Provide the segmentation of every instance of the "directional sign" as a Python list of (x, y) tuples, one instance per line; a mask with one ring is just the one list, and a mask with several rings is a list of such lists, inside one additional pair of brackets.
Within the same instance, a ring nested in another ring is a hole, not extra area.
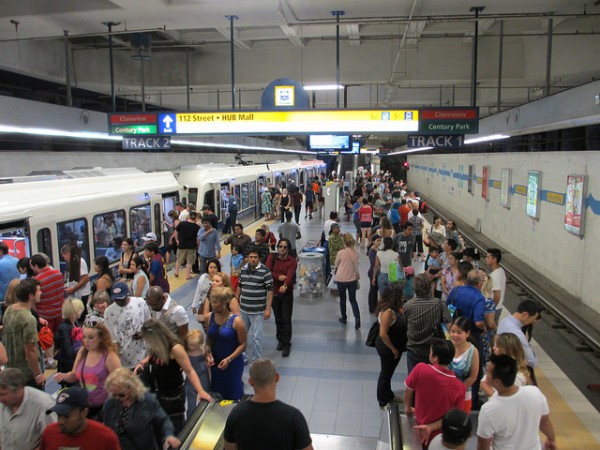
[(112, 125), (111, 130), (111, 134), (118, 135), (153, 135), (157, 134), (157, 125)]
[(172, 113), (170, 114), (159, 114), (158, 119), (159, 133), (164, 134), (176, 134), (177, 130), (175, 122), (176, 113)]
[(157, 114), (145, 114), (130, 113), (126, 114), (110, 114), (110, 125), (125, 124), (152, 124), (156, 123), (157, 118)]
[(122, 148), (128, 150), (139, 150), (162, 149), (171, 149), (171, 136), (147, 137), (130, 137), (123, 137)]
[(479, 112), (478, 108), (462, 107), (450, 107), (446, 108), (426, 108), (420, 110), (419, 132), (425, 134), (455, 135), (474, 134), (479, 132)]
[(442, 148), (458, 148), (463, 146), (464, 142), (464, 135), (407, 135), (407, 148), (435, 147)]

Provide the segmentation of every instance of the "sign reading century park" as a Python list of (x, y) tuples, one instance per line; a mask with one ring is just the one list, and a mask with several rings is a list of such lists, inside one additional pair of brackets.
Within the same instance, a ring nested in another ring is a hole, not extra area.
[[(116, 114), (109, 114), (109, 125), (110, 135), (180, 135), (251, 134), (274, 135), (281, 134), (354, 133), (412, 133), (419, 132), (423, 134), (463, 134), (478, 133), (478, 108), (436, 108), (397, 110), (306, 110), (260, 111), (174, 112)], [(424, 113), (428, 118), (427, 127), (423, 126), (420, 119)], [(466, 119), (467, 126), (459, 126)]]

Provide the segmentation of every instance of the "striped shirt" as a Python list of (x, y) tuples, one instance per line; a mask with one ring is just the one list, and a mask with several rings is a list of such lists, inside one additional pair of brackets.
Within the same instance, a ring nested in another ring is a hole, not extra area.
[(254, 270), (250, 269), (249, 264), (246, 264), (241, 270), (239, 279), (240, 295), (240, 310), (245, 313), (250, 314), (258, 314), (264, 312), (266, 308), (268, 291), (272, 289), (273, 285), (273, 281), (271, 271), (263, 264), (260, 262)]
[(60, 271), (47, 266), (34, 277), (40, 282), (40, 286), (42, 293), (39, 303), (34, 307), (40, 316), (45, 319), (54, 319), (62, 317), (62, 306), (64, 299), (64, 278)]
[(433, 335), (436, 326), (441, 323), (450, 323), (452, 320), (446, 304), (441, 300), (434, 297), (426, 298), (415, 298), (408, 301), (404, 306), (404, 316), (407, 322), (407, 333), (408, 339), (407, 348), (414, 352), (422, 358), (427, 358), (429, 354), (430, 341)]

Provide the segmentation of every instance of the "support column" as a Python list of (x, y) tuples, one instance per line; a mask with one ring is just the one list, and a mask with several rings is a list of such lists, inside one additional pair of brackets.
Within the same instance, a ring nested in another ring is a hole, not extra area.
[(340, 23), (340, 16), (345, 15), (345, 11), (332, 11), (331, 14), (336, 17), (336, 109), (340, 109), (340, 90), (337, 88), (340, 84), (340, 33), (339, 29)]
[(231, 109), (234, 110), (236, 109), (235, 86), (235, 68), (234, 45), (234, 28), (233, 24), (234, 20), (240, 19), (235, 15), (228, 15), (224, 16), (229, 20), (230, 24), (230, 49), (231, 71), (231, 103), (232, 101)]
[(549, 96), (550, 94), (551, 64), (552, 60), (552, 50), (553, 28), (553, 20), (551, 17), (548, 22), (547, 45), (546, 68), (545, 91), (545, 96)]
[(477, 103), (477, 70), (478, 40), (478, 21), (479, 13), (483, 11), (484, 7), (479, 6), (477, 7), (471, 7), (469, 11), (475, 13), (474, 29), (474, 33), (472, 53), (472, 64), (471, 87), (471, 106), (475, 107)]
[(67, 106), (72, 107), (73, 105), (71, 86), (72, 84), (71, 75), (70, 52), (70, 43), (68, 39), (68, 31), (64, 29), (64, 34), (65, 38), (64, 42), (65, 60), (66, 84)]
[(497, 113), (500, 113), (501, 109), (501, 103), (502, 81), (503, 57), (503, 51), (504, 29), (504, 22), (502, 19), (500, 22), (499, 50), (498, 73), (497, 101)]

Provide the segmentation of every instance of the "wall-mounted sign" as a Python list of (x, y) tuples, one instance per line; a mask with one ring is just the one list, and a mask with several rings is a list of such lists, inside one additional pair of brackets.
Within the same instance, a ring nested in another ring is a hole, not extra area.
[(569, 175), (567, 178), (566, 199), (565, 203), (566, 205), (564, 223), (565, 229), (569, 232), (578, 236), (583, 236), (585, 219), (585, 213), (586, 207), (585, 203), (586, 193), (586, 181), (587, 177), (584, 175)]
[(489, 166), (483, 166), (482, 169), (482, 198), (489, 200), (489, 176), (490, 170)]
[(512, 173), (512, 169), (508, 168), (501, 169), (501, 188), (500, 195), (501, 205), (506, 208), (510, 208), (511, 195)]
[(529, 171), (527, 181), (527, 195), (526, 212), (528, 216), (539, 220), (540, 193), (541, 193), (541, 171)]
[(295, 91), (294, 86), (274, 86), (275, 93), (274, 98), (275, 102), (275, 106), (295, 106)]
[(140, 150), (163, 149), (171, 149), (171, 136), (156, 136), (152, 137), (140, 136), (130, 137), (124, 136), (122, 143), (122, 148), (128, 150)]
[(446, 148), (459, 148), (463, 146), (464, 142), (464, 135), (407, 135), (407, 148), (419, 148), (423, 147)]
[(474, 165), (469, 165), (468, 168), (468, 178), (467, 183), (468, 193), (473, 194), (474, 174)]

